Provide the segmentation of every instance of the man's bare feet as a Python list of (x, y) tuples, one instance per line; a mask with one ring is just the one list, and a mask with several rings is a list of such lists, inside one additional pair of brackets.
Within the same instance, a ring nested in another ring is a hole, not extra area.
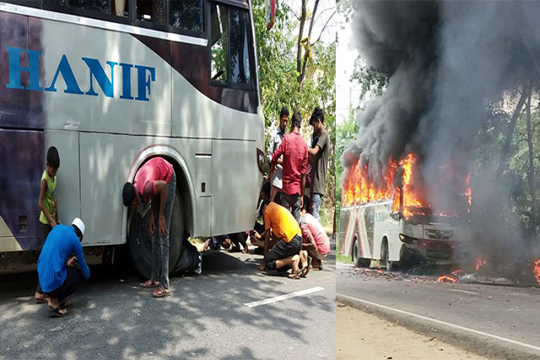
[(35, 295), (35, 299), (36, 303), (47, 303), (48, 301), (48, 297), (46, 295), (36, 292)]

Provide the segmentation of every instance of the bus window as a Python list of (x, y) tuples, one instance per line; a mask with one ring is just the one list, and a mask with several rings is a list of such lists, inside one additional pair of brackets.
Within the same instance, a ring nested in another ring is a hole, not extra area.
[(155, 23), (156, 24), (164, 24), (165, 15), (165, 4), (164, 0), (137, 0), (137, 19), (142, 21)]
[(227, 8), (221, 5), (212, 4), (211, 11), (211, 35), (212, 39), (211, 56), (211, 81), (219, 83), (226, 83), (228, 78), (227, 73), (227, 44), (228, 46), (227, 35), (228, 13)]
[(8, 2), (24, 6), (37, 8), (41, 8), (41, 0), (13, 0)]
[(43, 8), (47, 10), (48, 6), (54, 6), (52, 7), (59, 6), (67, 6), (67, 0), (43, 0)]
[(111, 0), (111, 6), (113, 10), (113, 14), (119, 17), (128, 17), (129, 13), (127, 8), (126, 7), (126, 3), (129, 3), (129, 1), (123, 0)]
[(235, 9), (230, 9), (230, 64), (231, 82), (234, 84), (251, 84), (250, 53), (248, 43), (249, 43), (248, 38), (249, 20), (247, 11), (243, 11)]
[(203, 17), (202, 0), (169, 0), (169, 24), (175, 28), (180, 30), (184, 30), (194, 32), (202, 32)]
[(109, 0), (69, 0), (69, 6), (77, 8), (84, 10), (93, 11), (108, 14), (110, 14)]

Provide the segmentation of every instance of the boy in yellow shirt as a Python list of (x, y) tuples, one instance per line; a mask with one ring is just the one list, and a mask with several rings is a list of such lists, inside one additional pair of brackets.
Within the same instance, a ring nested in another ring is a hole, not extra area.
[[(42, 231), (42, 242), (40, 249), (42, 248), (49, 234), (53, 227), (60, 223), (60, 220), (58, 212), (58, 206), (56, 189), (57, 183), (57, 171), (60, 165), (59, 153), (56, 147), (52, 146), (47, 150), (46, 168), (42, 174), (39, 199), (39, 207), (41, 211), (39, 219)], [(39, 283), (38, 284), (35, 296), (36, 302), (46, 302), (46, 297), (41, 290)]]

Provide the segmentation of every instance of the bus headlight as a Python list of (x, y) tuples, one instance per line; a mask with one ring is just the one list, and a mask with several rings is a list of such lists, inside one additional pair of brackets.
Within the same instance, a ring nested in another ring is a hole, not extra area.
[(417, 239), (410, 237), (401, 233), (399, 235), (399, 239), (403, 242), (407, 244), (413, 244)]
[(264, 171), (265, 157), (263, 151), (257, 148), (257, 162), (260, 173), (264, 175)]

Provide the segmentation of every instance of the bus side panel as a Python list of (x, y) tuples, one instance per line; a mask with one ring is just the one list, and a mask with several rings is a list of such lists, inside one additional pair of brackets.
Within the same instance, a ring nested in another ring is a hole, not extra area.
[(40, 211), (38, 205), (40, 190), (40, 181), (44, 168), (44, 142), (43, 131), (13, 130), (0, 129), (0, 251), (32, 250), (38, 247), (41, 243), (41, 231), (39, 220)]
[[(1, 12), (0, 17), (0, 112), (0, 127), (42, 129), (44, 125), (43, 100), (43, 91), (32, 91), (28, 89), (30, 82), (30, 72), (23, 69), (29, 67), (29, 55), (26, 49), (42, 52), (41, 36), (42, 34), (41, 21), (29, 18), (25, 16)], [(12, 60), (17, 61), (11, 69), (9, 65), (10, 51)], [(20, 71), (15, 70), (20, 65)], [(40, 73), (43, 68), (39, 66)]]
[(234, 233), (253, 229), (255, 221), (255, 213), (257, 206), (257, 200), (254, 196), (259, 193), (262, 177), (256, 163), (256, 146), (254, 141), (222, 140), (212, 140), (212, 159), (213, 163), (212, 182), (213, 189), (212, 202), (212, 233), (217, 235)]
[[(196, 155), (200, 153), (209, 153), (211, 140), (182, 139), (87, 133), (80, 133), (80, 173), (82, 194), (81, 195), (81, 219), (86, 222), (87, 229), (85, 234), (84, 243), (89, 244), (111, 245), (123, 243), (122, 234), (122, 217), (123, 211), (122, 190), (134, 161), (143, 150), (151, 153), (150, 157), (163, 154), (162, 148), (179, 155), (184, 161), (190, 174), (195, 174), (198, 165)], [(193, 207), (193, 237), (201, 233), (201, 227), (209, 229), (210, 209), (210, 198), (198, 192), (200, 185), (196, 191)], [(213, 186), (206, 180), (206, 185), (210, 190)], [(186, 218), (191, 218), (189, 214), (184, 214)], [(177, 185), (180, 181), (177, 173)], [(197, 179), (190, 179), (194, 184)]]
[(356, 212), (356, 216), (358, 225), (358, 232), (360, 252), (360, 257), (367, 259), (371, 259), (373, 255), (373, 230), (372, 207), (360, 206)]
[[(79, 161), (79, 134), (74, 131), (45, 130), (45, 147), (54, 146), (58, 149), (60, 160), (60, 167), (57, 173), (57, 190), (59, 214), (62, 223), (69, 225), (75, 217), (81, 217), (80, 188), (79, 184), (80, 180)], [(86, 219), (82, 218), (83, 222)]]
[[(44, 87), (51, 87), (60, 67), (61, 61), (68, 62), (76, 83), (71, 82), (72, 87), (78, 86), (81, 94), (65, 93), (66, 87), (65, 79), (59, 73), (54, 84), (55, 91), (44, 91), (47, 116), (47, 128), (61, 129), (70, 128), (86, 131), (109, 133), (167, 136), (171, 136), (171, 67), (157, 54), (130, 34), (105, 30), (79, 25), (47, 20), (43, 22), (43, 40), (46, 52), (42, 58), (44, 69)], [(100, 66), (113, 88), (112, 97), (107, 97), (105, 91), (91, 74), (89, 62), (96, 67)]]
[(349, 221), (351, 213), (350, 208), (341, 208), (340, 213), (340, 224), (338, 234), (337, 233), (338, 249), (339, 253), (347, 255), (351, 255), (346, 253), (349, 247), (346, 247), (346, 243), (350, 242), (349, 235), (347, 229), (349, 225)]
[(391, 204), (381, 204), (375, 206), (375, 230), (374, 237), (375, 241), (374, 252), (374, 259), (379, 260), (381, 259), (381, 251), (383, 238), (386, 238), (388, 243), (389, 257), (389, 261), (399, 261), (402, 243), (399, 239), (400, 223), (391, 216), (392, 210)]

